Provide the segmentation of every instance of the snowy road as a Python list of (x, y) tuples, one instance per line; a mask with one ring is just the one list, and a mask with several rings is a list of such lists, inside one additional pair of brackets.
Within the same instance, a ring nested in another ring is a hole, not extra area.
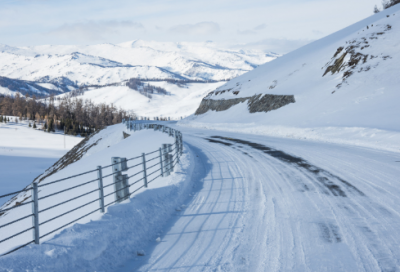
[(400, 162), (400, 154), (339, 145), (201, 130), (183, 129), (185, 143), (196, 153), (197, 172), (193, 177), (199, 185), (185, 207), (168, 223), (164, 233), (160, 234), (161, 242), (152, 242), (144, 257), (137, 257), (126, 264), (122, 271), (400, 271)]

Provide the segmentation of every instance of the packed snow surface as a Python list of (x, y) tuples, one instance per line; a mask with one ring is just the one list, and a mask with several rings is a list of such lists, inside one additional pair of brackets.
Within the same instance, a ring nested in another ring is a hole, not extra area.
[[(399, 184), (400, 166), (398, 153), (338, 144), (323, 143), (210, 130), (179, 127), (183, 133), (185, 154), (175, 173), (167, 180), (159, 179), (159, 186), (149, 185), (148, 189), (138, 192), (130, 200), (110, 207), (105, 215), (96, 214), (92, 218), (68, 228), (40, 245), (31, 245), (14, 253), (0, 258), (0, 271), (226, 271), (398, 271), (400, 266), (400, 253), (398, 243), (400, 235), (400, 188)], [(129, 156), (151, 141), (164, 142), (163, 135), (153, 131), (141, 131), (124, 140), (117, 138), (118, 126), (110, 127), (107, 139), (117, 144), (105, 149), (99, 144), (98, 150), (77, 162), (74, 169), (107, 161), (111, 154)]]

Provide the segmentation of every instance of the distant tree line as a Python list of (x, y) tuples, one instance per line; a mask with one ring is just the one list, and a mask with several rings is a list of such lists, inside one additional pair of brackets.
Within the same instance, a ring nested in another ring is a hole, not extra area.
[[(231, 79), (218, 80), (191, 80), (187, 79), (155, 78), (131, 78), (131, 79), (121, 82), (112, 83), (100, 85), (100, 84), (83, 85), (74, 90), (68, 92), (63, 95), (64, 97), (75, 98), (73, 97), (83, 96), (85, 92), (90, 89), (97, 89), (112, 86), (126, 86), (139, 92), (149, 98), (152, 98), (152, 94), (158, 94), (169, 95), (169, 93), (163, 88), (148, 84), (145, 84), (145, 82), (160, 82), (164, 81), (169, 83), (178, 85), (179, 87), (183, 87), (187, 84), (192, 83), (214, 83), (222, 81), (228, 81)], [(59, 96), (55, 98), (59, 102), (62, 98)], [(50, 95), (44, 97), (46, 98), (50, 98)]]
[(169, 93), (164, 88), (155, 86), (142, 82), (140, 79), (136, 78), (130, 78), (126, 84), (129, 88), (137, 91), (149, 98), (152, 98), (152, 94), (159, 94), (168, 95)]
[(139, 80), (143, 82), (147, 82), (145, 81), (152, 82), (150, 81), (157, 82), (164, 81), (173, 84), (181, 84), (198, 83), (214, 83), (224, 81), (228, 81), (232, 79), (213, 80), (201, 80), (199, 79), (195, 80), (187, 79), (183, 79), (159, 78), (132, 78), (129, 80), (137, 79), (135, 80)]
[[(391, 7), (395, 5), (400, 3), (400, 0), (383, 0), (382, 3), (383, 9), (386, 9)], [(379, 13), (380, 11), (376, 5), (375, 5), (374, 9), (374, 13)]]
[(54, 95), (44, 100), (37, 100), (35, 96), (31, 97), (27, 94), (23, 97), (18, 93), (14, 96), (0, 95), (0, 115), (18, 116), (23, 120), (32, 120), (36, 128), (36, 123), (41, 124), (44, 130), (48, 131), (63, 130), (66, 134), (86, 136), (103, 127), (122, 122), (122, 118), (136, 118), (135, 114), (121, 109), (117, 109), (113, 104), (109, 105), (105, 104), (95, 104), (89, 100), (65, 97), (55, 103)]

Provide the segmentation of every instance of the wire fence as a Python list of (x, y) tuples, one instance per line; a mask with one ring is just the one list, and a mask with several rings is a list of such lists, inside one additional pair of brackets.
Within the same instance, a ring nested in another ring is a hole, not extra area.
[[(182, 132), (166, 126), (158, 124), (139, 123), (129, 120), (122, 120), (128, 131), (136, 131), (146, 129), (152, 129), (166, 133), (175, 139), (174, 144), (164, 144), (157, 150), (131, 158), (112, 157), (112, 164), (104, 166), (99, 166), (95, 169), (43, 184), (33, 183), (23, 190), (0, 196), (2, 198), (18, 194), (19, 197), (25, 197), (21, 202), (16, 201), (14, 206), (0, 210), (0, 217), (1, 221), (0, 232), (0, 256), (4, 256), (32, 243), (39, 244), (41, 239), (62, 229), (96, 212), (104, 213), (106, 208), (116, 203), (129, 199), (131, 195), (140, 190), (147, 187), (152, 182), (158, 178), (168, 176), (174, 171), (174, 167), (178, 163), (183, 150)], [(17, 208), (19, 211), (9, 212)], [(2, 253), (1, 249), (8, 249)]]

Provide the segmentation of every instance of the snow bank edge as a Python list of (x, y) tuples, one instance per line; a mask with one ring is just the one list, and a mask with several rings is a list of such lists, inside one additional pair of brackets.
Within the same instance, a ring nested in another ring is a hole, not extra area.
[(279, 126), (257, 125), (254, 123), (247, 124), (235, 123), (207, 123), (195, 122), (192, 120), (184, 120), (177, 123), (178, 126), (213, 130), (267, 136), (281, 138), (290, 138), (294, 139), (350, 145), (400, 153), (400, 132), (384, 130), (374, 128), (356, 127), (311, 127), (307, 128), (284, 126)]

